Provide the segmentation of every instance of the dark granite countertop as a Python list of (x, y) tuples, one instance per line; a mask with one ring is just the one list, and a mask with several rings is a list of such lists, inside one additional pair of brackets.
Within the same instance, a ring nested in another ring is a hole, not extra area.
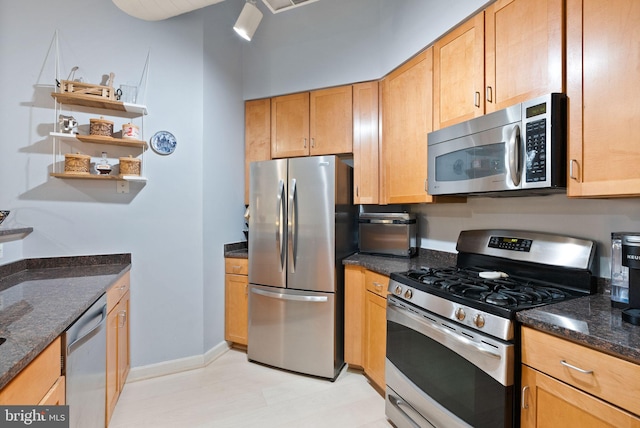
[(418, 255), (411, 258), (407, 258), (373, 255), (357, 253), (344, 259), (343, 265), (357, 265), (378, 273), (389, 276), (393, 272), (401, 272), (422, 267), (441, 267), (454, 266), (456, 263), (457, 254), (425, 249), (418, 249)]
[(606, 353), (640, 364), (640, 326), (634, 326), (621, 320), (621, 309), (611, 308), (610, 295), (597, 293), (593, 295), (519, 312), (516, 319), (523, 324), (558, 336)]
[(28, 259), (0, 266), (0, 336), (7, 341), (0, 345), (0, 388), (2, 388), (56, 338), (61, 334), (117, 280), (131, 268), (131, 254), (116, 254), (112, 255)]
[(224, 247), (224, 258), (248, 258), (248, 244), (245, 240), (237, 243), (225, 244)]

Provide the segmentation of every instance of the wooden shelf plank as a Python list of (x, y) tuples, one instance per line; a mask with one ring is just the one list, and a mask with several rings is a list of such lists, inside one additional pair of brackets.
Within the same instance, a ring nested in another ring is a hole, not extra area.
[(80, 135), (78, 134), (74, 136), (82, 142), (98, 144), (105, 144), (121, 146), (134, 147), (138, 147), (147, 150), (147, 142), (135, 139), (128, 139), (109, 137), (104, 136), (86, 135)]
[(51, 177), (66, 179), (82, 179), (105, 180), (118, 180), (129, 181), (146, 182), (147, 178), (146, 177), (126, 175), (109, 175), (87, 174), (79, 174), (57, 173), (50, 173)]
[(93, 95), (68, 93), (61, 93), (55, 92), (50, 95), (60, 103), (65, 104), (83, 106), (103, 109), (142, 115), (146, 115), (147, 111), (146, 106), (135, 104), (125, 103), (108, 99)]

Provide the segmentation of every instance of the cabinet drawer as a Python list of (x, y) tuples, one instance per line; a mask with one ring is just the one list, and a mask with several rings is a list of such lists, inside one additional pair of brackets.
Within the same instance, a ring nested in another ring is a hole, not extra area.
[(225, 273), (231, 274), (248, 275), (248, 259), (240, 258), (225, 258)]
[(120, 299), (129, 291), (130, 287), (130, 272), (127, 272), (111, 286), (107, 292), (107, 311), (110, 312), (117, 304)]
[(386, 276), (369, 270), (365, 270), (365, 285), (367, 290), (372, 292), (382, 297), (386, 298), (389, 280), (390, 279)]
[(522, 363), (534, 368), (635, 414), (640, 414), (640, 403), (637, 398), (640, 394), (640, 384), (634, 380), (640, 379), (640, 366), (624, 360), (560, 338), (526, 327), (522, 327)]
[(59, 378), (61, 374), (61, 340), (59, 336), (26, 367), (4, 388), (0, 392), (0, 405), (36, 405), (42, 400)]

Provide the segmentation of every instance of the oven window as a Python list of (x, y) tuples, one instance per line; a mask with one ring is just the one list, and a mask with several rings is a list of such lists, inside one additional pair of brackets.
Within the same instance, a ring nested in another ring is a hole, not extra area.
[(397, 368), (426, 394), (458, 417), (474, 427), (483, 428), (512, 427), (513, 386), (509, 387), (504, 386), (454, 352), (418, 332), (388, 320), (387, 325), (387, 357)]
[(462, 181), (471, 179), (488, 177), (492, 176), (505, 174), (505, 159), (506, 143), (497, 143), (468, 148), (445, 154), (435, 158), (436, 181), (440, 182), (453, 181)]

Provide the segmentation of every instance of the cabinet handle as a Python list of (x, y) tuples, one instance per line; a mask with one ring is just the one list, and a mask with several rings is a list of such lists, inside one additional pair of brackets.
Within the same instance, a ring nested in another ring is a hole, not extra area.
[(315, 148), (315, 138), (311, 138), (311, 147), (314, 148)]
[(118, 315), (120, 319), (120, 321), (118, 325), (118, 328), (123, 328), (126, 324), (127, 315), (126, 311), (120, 311)]
[(356, 197), (359, 197), (359, 186), (356, 186)]
[(578, 181), (578, 177), (575, 175), (574, 170), (574, 163), (576, 166), (576, 170), (579, 166), (578, 161), (575, 159), (571, 159), (570, 162), (569, 169), (569, 173), (570, 179), (572, 179)]
[(526, 394), (529, 389), (529, 386), (525, 386), (522, 388), (521, 401), (521, 408), (524, 409), (528, 409), (529, 407), (529, 406), (526, 400)]
[(486, 91), (486, 98), (487, 102), (492, 103), (492, 88), (491, 86), (487, 86)]
[(304, 140), (304, 148), (307, 148), (307, 138), (302, 139)]
[(480, 107), (480, 92), (476, 91), (474, 94), (474, 106), (478, 108)]
[(127, 284), (123, 284), (125, 285), (121, 285), (120, 287), (117, 288), (121, 291), (125, 290), (127, 286)]
[(593, 370), (586, 370), (575, 366), (568, 363), (564, 360), (562, 360), (561, 359), (560, 364), (571, 369), (579, 372), (585, 374), (592, 374), (594, 373)]
[(383, 286), (383, 285), (379, 283), (374, 281), (373, 284), (376, 290), (381, 291), (382, 291), (384, 287)]
[(232, 265), (233, 272), (236, 273), (240, 272), (241, 270), (241, 266), (239, 265), (234, 265), (233, 267)]

